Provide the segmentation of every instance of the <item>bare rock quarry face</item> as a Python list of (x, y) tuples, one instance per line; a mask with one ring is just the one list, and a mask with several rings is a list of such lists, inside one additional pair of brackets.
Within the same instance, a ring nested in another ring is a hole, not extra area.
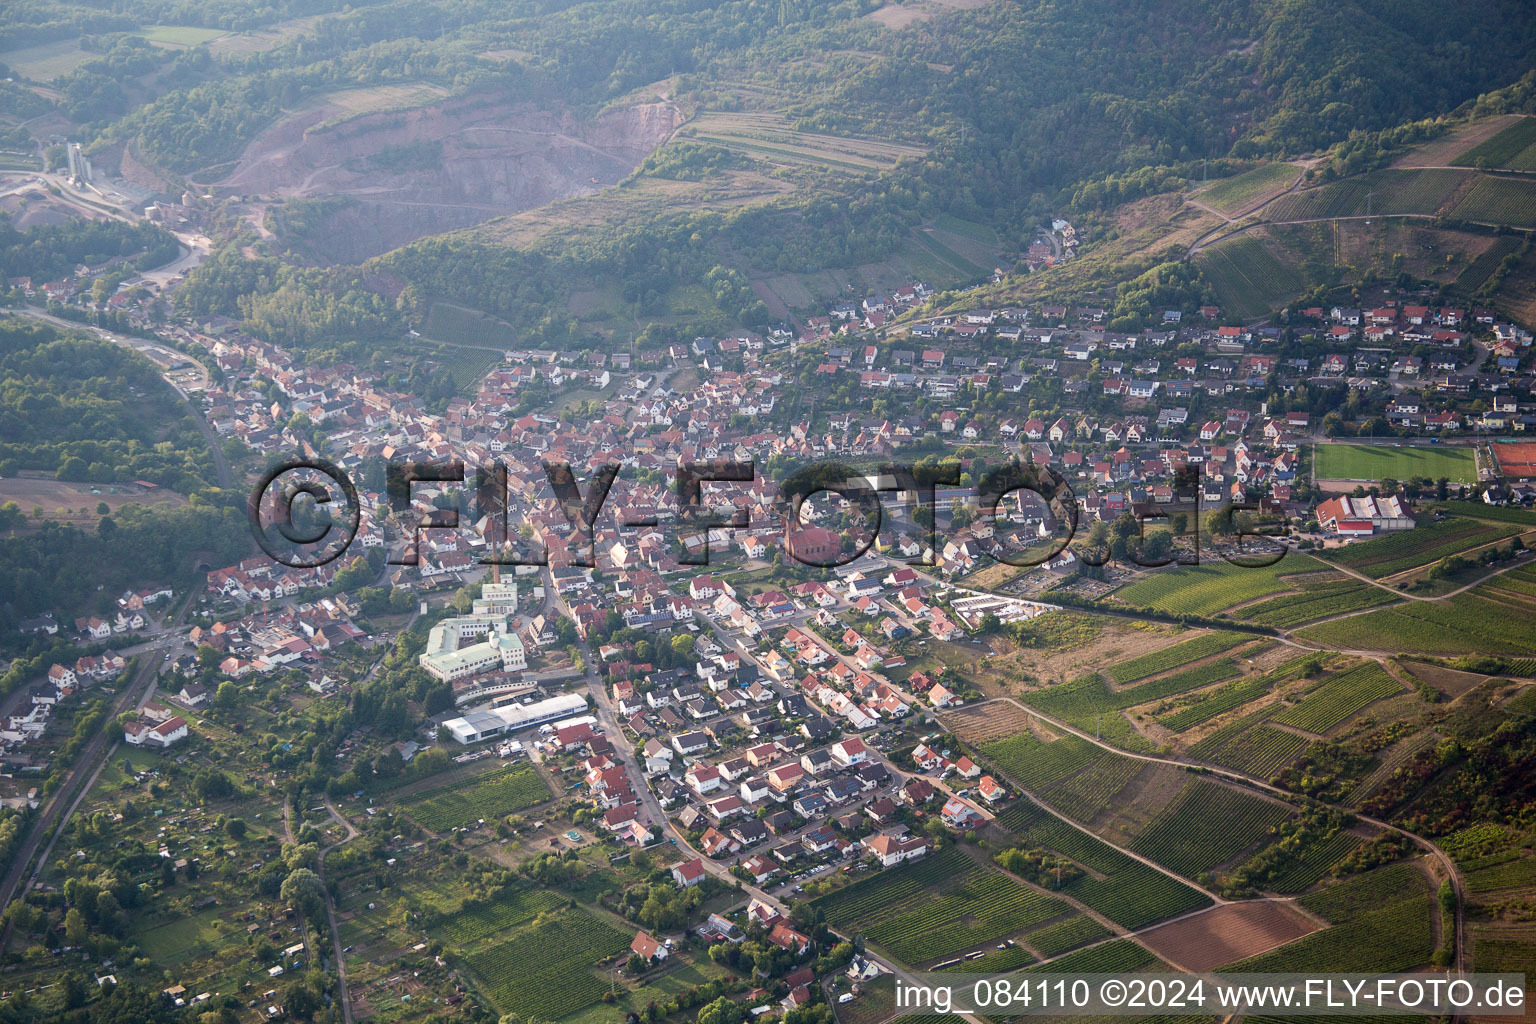
[(621, 180), (682, 123), (682, 114), (672, 103), (656, 102), (615, 109), (589, 120), (501, 96), (473, 95), (453, 98), (410, 110), (370, 113), (338, 121), (340, 108), (327, 105), (290, 115), (251, 143), (231, 173), (211, 185), (221, 194), (252, 195), (271, 200), (300, 197), (347, 198), (310, 225), (301, 245), (325, 262), (355, 262), (424, 237), (596, 191)]

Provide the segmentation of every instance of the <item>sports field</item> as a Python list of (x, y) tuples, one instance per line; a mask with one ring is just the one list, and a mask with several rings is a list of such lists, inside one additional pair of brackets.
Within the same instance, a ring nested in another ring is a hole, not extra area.
[(1475, 483), (1477, 474), (1474, 454), (1471, 448), (1421, 447), (1403, 447), (1387, 445), (1321, 444), (1316, 447), (1315, 475), (1319, 479), (1377, 481), (1388, 477), (1399, 480), (1426, 478), (1434, 480), (1444, 477), (1453, 482)]

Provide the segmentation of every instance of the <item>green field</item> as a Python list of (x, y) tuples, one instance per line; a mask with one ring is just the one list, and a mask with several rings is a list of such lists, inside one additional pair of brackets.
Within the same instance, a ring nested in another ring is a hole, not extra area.
[(1536, 170), (1536, 118), (1523, 117), (1483, 142), (1451, 161), (1455, 165), (1468, 167), (1505, 168), (1519, 170)]
[(227, 34), (225, 30), (188, 26), (159, 25), (145, 27), (135, 34), (153, 43), (173, 48), (187, 48), (210, 42)]
[(402, 807), (426, 828), (439, 832), (470, 825), (481, 819), (491, 821), (550, 800), (551, 794), (534, 766), (525, 763), (498, 767), (478, 777), (411, 797)]
[(1210, 686), (1238, 674), (1240, 669), (1232, 658), (1223, 658), (1198, 667), (1175, 673), (1153, 681), (1112, 691), (1096, 672), (1048, 689), (1023, 693), (1020, 698), (1031, 706), (1086, 731), (1099, 730), (1103, 739), (1132, 750), (1147, 750), (1153, 745), (1121, 719), (1119, 713), (1128, 708)]
[(1450, 213), (1452, 217), (1476, 222), (1525, 228), (1536, 227), (1536, 182), (1528, 178), (1490, 176), (1482, 177)]
[(1265, 212), (1268, 218), (1277, 221), (1324, 219), (1350, 216), (1402, 214), (1432, 215), (1449, 199), (1469, 171), (1443, 169), (1415, 170), (1382, 170), (1290, 194), (1277, 199)]
[(1315, 474), (1317, 478), (1375, 482), (1389, 477), (1397, 480), (1428, 479), (1437, 480), (1443, 477), (1453, 482), (1472, 484), (1477, 482), (1476, 461), (1472, 448), (1452, 448), (1440, 446), (1408, 447), (1333, 443), (1316, 445), (1315, 450)]
[(924, 149), (901, 144), (799, 131), (778, 114), (710, 111), (698, 115), (678, 134), (714, 144), (752, 158), (788, 166), (810, 166), (856, 173), (867, 173), (891, 168), (902, 158), (923, 156)]
[(80, 48), (76, 39), (67, 39), (0, 53), (0, 62), (4, 62), (19, 76), (39, 82), (48, 82), (71, 72), (82, 63), (95, 56)]
[(1522, 243), (1519, 237), (1501, 235), (1493, 240), (1491, 244), (1458, 275), (1455, 281), (1455, 287), (1466, 294), (1471, 295), (1484, 285), (1498, 268), (1504, 258), (1514, 254), (1520, 249)]
[(1283, 261), (1268, 247), (1256, 238), (1241, 236), (1220, 243), (1202, 251), (1196, 261), (1201, 272), (1211, 283), (1222, 306), (1245, 318), (1262, 316), (1283, 305), (1285, 301), (1306, 290), (1308, 284), (1305, 273), (1298, 267)]
[(1257, 200), (1278, 193), (1295, 181), (1302, 169), (1297, 165), (1281, 162), (1264, 165), (1217, 182), (1194, 196), (1197, 200), (1230, 215), (1245, 209)]
[(1172, 614), (1217, 615), (1239, 604), (1290, 590), (1292, 586), (1281, 578), (1321, 570), (1327, 567), (1310, 556), (1288, 550), (1274, 565), (1259, 567), (1236, 565), (1207, 554), (1199, 566), (1173, 566), (1156, 571), (1115, 591), (1114, 597), (1126, 604)]

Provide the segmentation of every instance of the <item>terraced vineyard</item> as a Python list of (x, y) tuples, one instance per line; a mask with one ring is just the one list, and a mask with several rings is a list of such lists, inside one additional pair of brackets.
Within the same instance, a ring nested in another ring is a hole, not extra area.
[(1224, 652), (1254, 639), (1250, 634), (1218, 631), (1201, 635), (1160, 650), (1112, 666), (1107, 670), (1114, 680), (1123, 685), (1180, 667), (1203, 658)]
[(1527, 178), (1490, 176), (1481, 177), (1466, 196), (1457, 204), (1451, 214), (1454, 218), (1482, 223), (1527, 228), (1536, 227), (1536, 183)]
[(552, 798), (548, 788), (532, 764), (523, 763), (498, 767), (473, 779), (463, 781), (413, 797), (403, 804), (404, 809), (424, 827), (437, 833), (472, 824), (481, 819), (488, 821), (532, 807)]
[(1265, 217), (1275, 221), (1322, 219), (1373, 214), (1433, 214), (1449, 199), (1469, 172), (1443, 169), (1383, 170), (1283, 196), (1265, 210)]
[(1151, 820), (1142, 832), (1130, 842), (1130, 849), (1154, 860), (1187, 877), (1192, 877), (1229, 860), (1259, 843), (1271, 830), (1291, 814), (1287, 807), (1206, 779), (1196, 779), (1187, 784), (1183, 792)]
[(491, 943), (465, 957), (464, 963), (500, 1012), (516, 1012), (522, 1019), (554, 1020), (600, 1001), (610, 987), (589, 970), (595, 965), (618, 955), (628, 946), (631, 937), (584, 910), (571, 909), (555, 918), (508, 935), (502, 933)]
[(1289, 552), (1274, 565), (1258, 568), (1233, 565), (1212, 556), (1204, 564), (1159, 570), (1116, 591), (1114, 598), (1127, 604), (1176, 615), (1185, 614), (1213, 616), (1245, 602), (1289, 591), (1292, 585), (1281, 578), (1326, 569), (1325, 565), (1308, 555)]
[(864, 173), (889, 169), (902, 158), (923, 156), (924, 150), (918, 147), (874, 140), (858, 139), (798, 131), (777, 114), (734, 112), (705, 112), (697, 116), (679, 134), (715, 144), (752, 158), (787, 165), (813, 166), (856, 173)]
[(1430, 564), (1448, 555), (1458, 554), (1480, 545), (1496, 542), (1519, 533), (1519, 527), (1488, 524), (1465, 518), (1450, 518), (1440, 522), (1423, 525), (1333, 550), (1329, 555), (1337, 563), (1378, 579)]
[(1281, 711), (1272, 718), (1274, 722), (1321, 734), (1353, 716), (1356, 712), (1370, 704), (1402, 691), (1402, 684), (1374, 662), (1365, 662), (1330, 678), (1299, 702)]
[(1030, 803), (1020, 802), (1001, 813), (993, 824), (1015, 836), (1014, 845), (1046, 848), (1083, 866), (1088, 872), (1064, 886), (1061, 890), (1123, 927), (1133, 930), (1209, 904), (1211, 900), (1197, 890), (1139, 862)]
[(880, 873), (815, 901), (826, 914), (828, 921), (841, 930), (860, 932), (901, 960), (915, 964), (956, 954), (1071, 912), (1068, 903), (1040, 894), (1020, 885), (1001, 872), (977, 864), (953, 846), (908, 865)]

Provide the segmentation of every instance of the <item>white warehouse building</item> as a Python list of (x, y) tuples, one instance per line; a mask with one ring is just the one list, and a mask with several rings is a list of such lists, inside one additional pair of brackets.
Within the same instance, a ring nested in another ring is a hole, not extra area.
[(563, 694), (530, 704), (508, 704), (500, 707), (484, 706), (471, 711), (459, 718), (447, 720), (443, 724), (459, 743), (469, 745), (502, 733), (511, 733), (570, 717), (576, 712), (585, 712), (588, 706), (585, 696), (578, 694)]

